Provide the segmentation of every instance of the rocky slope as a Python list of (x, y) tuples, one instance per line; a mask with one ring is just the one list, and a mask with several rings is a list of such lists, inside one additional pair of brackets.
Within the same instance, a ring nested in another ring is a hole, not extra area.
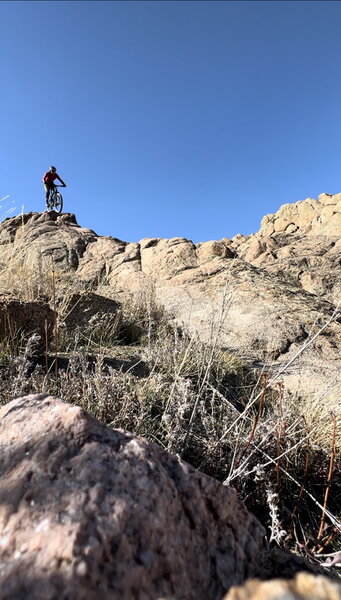
[[(341, 348), (340, 318), (336, 308), (341, 296), (341, 193), (333, 196), (322, 194), (318, 200), (311, 199), (282, 206), (276, 214), (264, 217), (261, 228), (256, 234), (194, 244), (185, 238), (161, 239), (145, 239), (137, 243), (128, 243), (112, 237), (101, 237), (91, 230), (78, 225), (74, 214), (30, 213), (5, 220), (0, 226), (0, 278), (3, 289), (9, 289), (15, 294), (24, 288), (32, 290), (32, 296), (44, 287), (44, 279), (50, 277), (52, 269), (69, 286), (82, 286), (119, 301), (123, 297), (154, 296), (170, 315), (190, 333), (209, 343), (216, 343), (243, 358), (248, 364), (271, 370), (275, 374), (281, 371), (287, 363), (291, 363), (281, 376), (287, 390), (301, 398), (314, 396), (324, 402), (335, 400), (340, 392)], [(310, 342), (316, 333), (329, 322), (315, 341)], [(306, 350), (295, 359), (304, 344), (308, 344)]]
[[(264, 218), (260, 230), (252, 235), (195, 244), (183, 238), (146, 239), (130, 244), (79, 226), (73, 214), (32, 213), (9, 219), (0, 224), (0, 342), (4, 342), (2, 382), (13, 373), (15, 390), (1, 402), (29, 393), (28, 381), (35, 380), (34, 393), (63, 387), (71, 403), (84, 401), (86, 410), (107, 401), (105, 390), (110, 388), (108, 413), (97, 413), (111, 428), (122, 399), (140, 407), (145, 421), (147, 395), (138, 395), (136, 380), (127, 379), (130, 397), (117, 370), (141, 376), (141, 389), (146, 387), (150, 367), (139, 357), (101, 357), (96, 380), (93, 357), (84, 355), (83, 367), (73, 362), (74, 370), (62, 366), (72, 359), (71, 353), (58, 357), (59, 372), (53, 355), (46, 354), (46, 339), (54, 336), (65, 292), (68, 300), (63, 322), (72, 339), (80, 327), (83, 333), (115, 323), (114, 329), (135, 326), (134, 321), (123, 321), (120, 302), (141, 301), (146, 308), (156, 299), (172, 319), (190, 334), (242, 358), (248, 368), (275, 378), (284, 395), (269, 394), (270, 406), (264, 406), (264, 421), (252, 442), (263, 444), (263, 434), (270, 427), (271, 397), (280, 413), (277, 429), (268, 441), (276, 457), (285, 447), (293, 421), (299, 424), (298, 439), (309, 429), (309, 446), (314, 468), (310, 470), (309, 489), (326, 485), (322, 469), (328, 469), (332, 427), (331, 411), (340, 422), (341, 324), (339, 304), (341, 279), (340, 195), (322, 195), (317, 200), (311, 199), (281, 207), (277, 213)], [(230, 585), (241, 584), (249, 576), (290, 578), (299, 570), (313, 570), (303, 560), (281, 551), (267, 555), (260, 551), (263, 529), (233, 492), (147, 440), (123, 431), (111, 431), (82, 411), (51, 396), (25, 396), (0, 408), (0, 557), (1, 598), (91, 598), (100, 595), (104, 598), (221, 598)], [(249, 582), (243, 588), (232, 587), (226, 599), (239, 598), (327, 599), (341, 598), (340, 586), (322, 578), (301, 575), (294, 581)], [(33, 368), (22, 354), (20, 334), (40, 333), (37, 369), (24, 381)], [(185, 410), (187, 386), (181, 385), (175, 410)], [(208, 409), (214, 413), (221, 400), (231, 402), (228, 384), (225, 397), (218, 395)], [(261, 500), (266, 477), (271, 478), (272, 464), (256, 485)], [(305, 457), (301, 453), (288, 455), (287, 469)], [(290, 514), (285, 496), (287, 486), (282, 479), (283, 514)], [(337, 503), (337, 473), (333, 474), (331, 497)], [(250, 418), (250, 434), (246, 434), (243, 454), (254, 434)], [(301, 483), (307, 476), (298, 468), (292, 472)], [(304, 540), (316, 547), (307, 530)], [(321, 478), (314, 481), (310, 475), (321, 471)], [(339, 434), (335, 438), (338, 453), (341, 448)], [(124, 341), (136, 334), (124, 331)], [(325, 465), (318, 454), (323, 446)], [(162, 413), (153, 411), (153, 423)], [(50, 373), (50, 358), (57, 369)], [(155, 385), (150, 391), (155, 406)], [(117, 427), (136, 428), (125, 422)], [(303, 502), (299, 521), (304, 523)], [(183, 415), (186, 432), (189, 418)], [(240, 403), (233, 413), (244, 410)], [(81, 388), (81, 374), (87, 375)], [(121, 402), (126, 413), (128, 404)]]

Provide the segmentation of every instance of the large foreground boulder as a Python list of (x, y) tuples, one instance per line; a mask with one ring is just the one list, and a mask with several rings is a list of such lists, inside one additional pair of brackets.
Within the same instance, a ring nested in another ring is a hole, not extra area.
[(111, 430), (99, 423), (79, 407), (69, 405), (54, 397), (43, 395), (31, 395), (14, 400), (0, 409), (0, 587), (2, 600), (54, 600), (58, 598), (77, 600), (155, 599), (165, 597), (193, 600), (219, 600), (229, 588), (260, 572), (263, 528), (238, 499), (235, 491), (206, 476), (149, 441), (120, 430)]

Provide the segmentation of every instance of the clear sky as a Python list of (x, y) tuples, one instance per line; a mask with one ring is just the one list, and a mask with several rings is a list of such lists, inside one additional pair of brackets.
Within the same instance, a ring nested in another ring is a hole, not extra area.
[(263, 215), (275, 212), (282, 204), (341, 190), (341, 2), (327, 1), (227, 1), (104, 2), (98, 1), (0, 2), (0, 113), (1, 117), (0, 198), (9, 194), (0, 211), (0, 218), (12, 206), (15, 213), (44, 210), (43, 173), (52, 163), (69, 186), (63, 191), (65, 211), (75, 213), (80, 224), (103, 234), (135, 242), (145, 237), (186, 237), (196, 242), (258, 231)]

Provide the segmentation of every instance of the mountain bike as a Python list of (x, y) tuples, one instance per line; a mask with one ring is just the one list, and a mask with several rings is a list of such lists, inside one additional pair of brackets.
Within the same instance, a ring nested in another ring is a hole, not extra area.
[(48, 200), (46, 202), (46, 209), (48, 212), (53, 211), (58, 212), (56, 213), (61, 213), (63, 208), (63, 198), (61, 194), (58, 190), (57, 188), (61, 187), (65, 187), (64, 186), (58, 185), (54, 185), (54, 189), (51, 190), (49, 196)]

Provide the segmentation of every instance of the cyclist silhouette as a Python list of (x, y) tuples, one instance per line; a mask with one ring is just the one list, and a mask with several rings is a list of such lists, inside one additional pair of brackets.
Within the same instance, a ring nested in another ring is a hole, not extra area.
[(57, 178), (65, 188), (67, 186), (57, 173), (56, 171), (56, 167), (52, 166), (51, 166), (49, 170), (44, 175), (42, 179), (44, 186), (46, 194), (46, 203), (48, 203), (49, 197), (52, 191), (56, 189), (56, 185), (55, 187), (54, 182)]

